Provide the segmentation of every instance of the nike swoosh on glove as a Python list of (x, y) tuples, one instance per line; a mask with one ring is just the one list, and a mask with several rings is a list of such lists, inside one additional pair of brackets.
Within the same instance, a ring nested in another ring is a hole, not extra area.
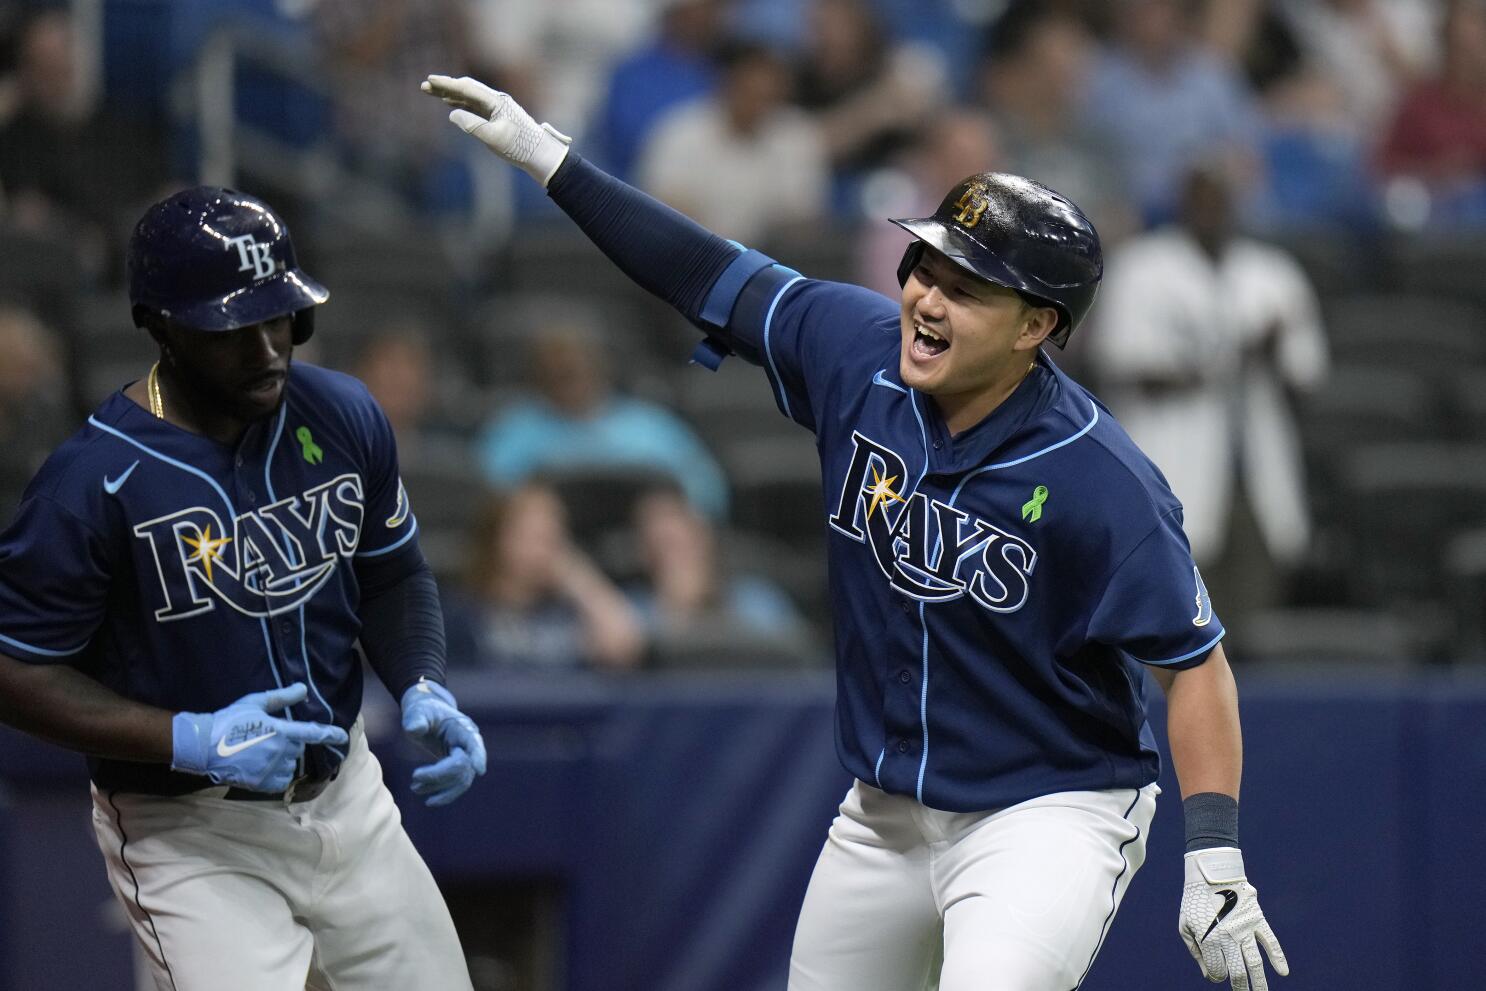
[(416, 769), (412, 776), (412, 792), (425, 796), (425, 804), (431, 806), (447, 805), (464, 793), (478, 776), (485, 774), (487, 759), (482, 736), (472, 720), (460, 712), (453, 696), (441, 684), (421, 679), (408, 688), (401, 698), (403, 730), (410, 738), (441, 759)]
[(333, 725), (288, 720), (268, 714), (304, 701), (308, 691), (303, 683), (295, 683), (279, 689), (246, 695), (214, 713), (177, 713), (172, 719), (173, 741), (172, 769), (205, 776), (213, 782), (268, 793), (284, 792), (294, 778), (297, 763), (307, 745), (325, 744), (345, 746), (349, 739), (345, 730)]
[(1185, 857), (1185, 883), (1180, 912), (1179, 931), (1188, 949), (1210, 982), (1230, 980), (1233, 991), (1269, 991), (1260, 949), (1261, 945), (1276, 973), (1286, 977), (1290, 970), (1284, 952), (1259, 906), (1257, 890), (1247, 882), (1241, 851), (1233, 847), (1219, 847), (1188, 852)]

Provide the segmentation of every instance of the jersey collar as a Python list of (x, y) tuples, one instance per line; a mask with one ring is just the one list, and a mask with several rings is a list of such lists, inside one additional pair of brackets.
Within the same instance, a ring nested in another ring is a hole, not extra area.
[(929, 397), (915, 391), (912, 398), (922, 412), (929, 445), (929, 462), (932, 472), (955, 473), (976, 468), (994, 460), (1004, 460), (1014, 455), (1017, 448), (1029, 434), (1035, 433), (1032, 427), (1049, 410), (1055, 406), (1062, 392), (1057, 371), (1045, 354), (1039, 351), (1033, 368), (1007, 399), (978, 423), (957, 435), (951, 436), (937, 407)]

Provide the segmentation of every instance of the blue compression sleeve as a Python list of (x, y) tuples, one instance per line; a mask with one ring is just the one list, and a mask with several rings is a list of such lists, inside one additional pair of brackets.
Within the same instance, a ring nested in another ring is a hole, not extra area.
[(401, 699), (405, 691), (421, 677), (442, 684), (445, 680), (446, 647), (443, 619), (436, 582), (426, 563), (420, 563), (418, 568), (393, 584), (369, 590), (363, 597), (358, 610), (362, 623), (360, 642), (371, 666), (395, 699)]
[(641, 287), (669, 303), (709, 333), (724, 326), (738, 294), (755, 273), (773, 264), (772, 259), (717, 236), (663, 203), (609, 175), (570, 151), (548, 185), (549, 196), (617, 267)]

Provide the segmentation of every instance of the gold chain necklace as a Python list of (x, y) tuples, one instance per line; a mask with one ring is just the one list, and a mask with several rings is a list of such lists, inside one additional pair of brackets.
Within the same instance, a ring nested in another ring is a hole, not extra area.
[(163, 419), (164, 415), (163, 401), (158, 379), (158, 372), (159, 362), (157, 361), (151, 368), (147, 378), (147, 389), (151, 412), (156, 418)]

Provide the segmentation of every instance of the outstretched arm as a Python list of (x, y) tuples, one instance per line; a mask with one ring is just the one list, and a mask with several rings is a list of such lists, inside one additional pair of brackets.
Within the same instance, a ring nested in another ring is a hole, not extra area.
[(532, 176), (602, 252), (641, 287), (664, 300), (709, 333), (723, 327), (739, 292), (751, 277), (774, 263), (765, 256), (745, 249), (709, 231), (654, 198), (603, 172), (570, 150), (567, 138), (549, 124), (539, 124), (512, 98), (473, 79), (430, 75), (421, 89), (452, 107), (451, 121), (489, 147), (497, 155)]
[(1201, 665), (1177, 671), (1151, 669), (1168, 696), (1168, 737), (1181, 790), (1186, 826), (1186, 879), (1179, 919), (1179, 931), (1190, 952), (1211, 982), (1229, 978), (1235, 991), (1267, 991), (1267, 980), (1260, 952), (1262, 946), (1277, 974), (1288, 975), (1287, 960), (1259, 905), (1255, 888), (1248, 883), (1238, 840), (1238, 799), (1242, 765), (1242, 744), (1235, 681), (1220, 644)]

